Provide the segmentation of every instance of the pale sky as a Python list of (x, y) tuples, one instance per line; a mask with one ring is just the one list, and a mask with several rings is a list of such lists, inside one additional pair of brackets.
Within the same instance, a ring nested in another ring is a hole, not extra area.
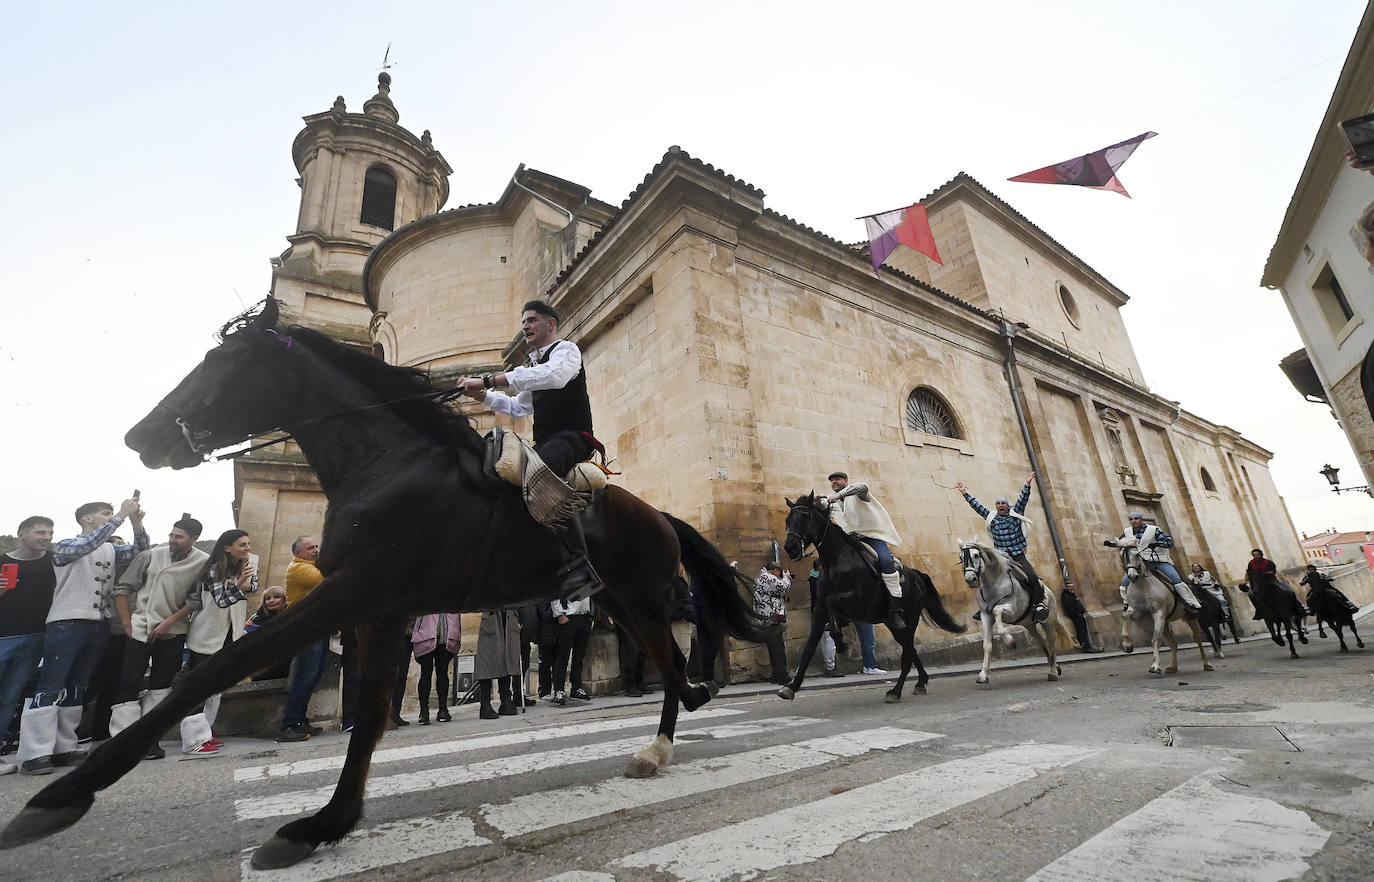
[[(672, 144), (766, 191), (767, 206), (845, 242), (863, 239), (862, 215), (914, 202), (965, 170), (1131, 296), (1123, 313), (1151, 389), (1273, 451), (1272, 471), (1298, 531), (1374, 529), (1374, 499), (1330, 493), (1318, 470), (1329, 460), (1349, 483), (1362, 483), (1354, 455), (1326, 408), (1304, 402), (1276, 366), (1301, 343), (1278, 294), (1257, 285), (1364, 6), (1355, 0), (1292, 2), (1085, 2), (851, 3), (793, 2), (607, 3), (237, 3), (216, 13), (196, 4), (30, 4), (5, 11), (5, 232), (0, 238), (0, 384), (7, 394), (0, 534), (35, 512), (55, 518), (60, 536), (77, 532), (70, 512), (90, 499), (118, 500), (140, 487), (155, 540), (184, 509), (203, 519), (210, 537), (231, 526), (232, 468), (148, 471), (122, 443), (123, 433), (200, 360), (219, 324), (268, 292), (271, 258), (294, 230), (299, 197), (289, 148), (304, 115), (327, 110), (339, 93), (355, 113), (372, 93), (388, 41), (401, 125), (432, 136), (454, 169), (449, 207), (497, 199), (519, 162), (592, 188), (595, 197), (618, 205)], [(1148, 131), (1155, 131), (1119, 175), (1133, 198), (1081, 188), (1010, 183), (1006, 178)]]

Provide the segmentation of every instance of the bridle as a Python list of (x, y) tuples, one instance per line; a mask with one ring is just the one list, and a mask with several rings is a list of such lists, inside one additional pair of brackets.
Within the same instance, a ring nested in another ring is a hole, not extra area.
[(981, 554), (974, 545), (960, 547), (960, 558), (964, 573), (964, 577), (967, 584), (976, 589), (980, 587), (985, 564)]
[(1128, 577), (1132, 582), (1137, 581), (1140, 577), (1141, 566), (1136, 561), (1139, 557), (1139, 551), (1133, 547), (1125, 547), (1120, 550), (1120, 559), (1123, 570)]
[[(819, 553), (826, 531), (823, 529), (815, 533), (816, 539), (810, 539), (803, 533), (789, 528), (785, 534), (790, 537), (795, 536), (801, 544), (801, 549), (804, 554), (807, 545), (813, 545)], [(820, 514), (813, 503), (809, 503), (798, 501), (791, 510), (805, 509), (802, 513), (805, 517), (805, 525), (802, 529), (811, 532), (814, 527), (814, 519)]]

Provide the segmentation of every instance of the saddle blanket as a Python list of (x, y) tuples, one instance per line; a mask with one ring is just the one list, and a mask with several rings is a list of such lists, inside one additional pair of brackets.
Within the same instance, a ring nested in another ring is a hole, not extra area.
[(529, 513), (538, 523), (557, 531), (572, 517), (590, 506), (594, 491), (604, 488), (607, 483), (605, 474), (592, 462), (579, 463), (563, 478), (555, 475), (542, 460), (529, 442), (517, 434), (497, 426), (487, 436), (486, 466), (488, 473), (520, 488)]

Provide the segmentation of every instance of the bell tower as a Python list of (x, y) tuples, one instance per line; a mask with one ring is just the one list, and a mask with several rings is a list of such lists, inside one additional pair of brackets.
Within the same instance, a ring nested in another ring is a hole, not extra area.
[(440, 210), (448, 198), (451, 167), (434, 147), (428, 129), (419, 138), (398, 124), (399, 113), (390, 97), (391, 76), (384, 71), (378, 75), (378, 92), (363, 104), (363, 113), (349, 113), (341, 95), (330, 110), (304, 117), (304, 125), (291, 146), (302, 194), (295, 233), (287, 237), (291, 246), (273, 261), (272, 291), (293, 321), (311, 326), (340, 339), (366, 343), (371, 313), (364, 299), (361, 278), (364, 263), (371, 249), (397, 228)]
[[(391, 75), (381, 72), (376, 93), (364, 103), (362, 113), (349, 113), (341, 95), (327, 111), (307, 116), (291, 147), (301, 194), (295, 232), (287, 237), (290, 246), (272, 261), (271, 292), (281, 303), (284, 321), (309, 326), (342, 341), (370, 347), (369, 325), (373, 315), (364, 298), (361, 272), (371, 249), (401, 226), (439, 211), (448, 198), (451, 167), (434, 147), (428, 130), (418, 137), (399, 125), (399, 113), (391, 99)], [(299, 447), (289, 441), (234, 460), (234, 496), (238, 527), (249, 532), (265, 566), (266, 584), (281, 583), (292, 555), (289, 547), (297, 536), (318, 534), (323, 522), (325, 498)]]

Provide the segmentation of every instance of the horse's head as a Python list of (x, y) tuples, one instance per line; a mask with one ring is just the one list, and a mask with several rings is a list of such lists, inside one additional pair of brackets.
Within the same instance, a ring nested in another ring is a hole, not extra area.
[(783, 549), (792, 560), (799, 560), (805, 553), (807, 546), (818, 546), (823, 538), (830, 521), (829, 513), (825, 506), (817, 502), (814, 491), (794, 502), (785, 498), (789, 511), (786, 521), (786, 537), (783, 544)]
[(176, 469), (197, 466), (215, 450), (279, 426), (285, 414), (264, 399), (263, 390), (282, 384), (273, 356), (284, 354), (291, 348), (291, 339), (278, 335), (275, 329), (279, 314), (276, 300), (270, 297), (260, 309), (250, 310), (224, 326), (220, 333), (221, 341), (153, 410), (126, 433), (125, 444), (140, 454), (143, 463), (150, 468), (169, 467)]
[(960, 559), (966, 583), (972, 588), (976, 589), (980, 586), (984, 569), (986, 564), (981, 547), (976, 542), (960, 540)]
[(1141, 556), (1138, 549), (1135, 545), (1121, 547), (1119, 556), (1122, 568), (1132, 583), (1138, 579), (1143, 569)]

